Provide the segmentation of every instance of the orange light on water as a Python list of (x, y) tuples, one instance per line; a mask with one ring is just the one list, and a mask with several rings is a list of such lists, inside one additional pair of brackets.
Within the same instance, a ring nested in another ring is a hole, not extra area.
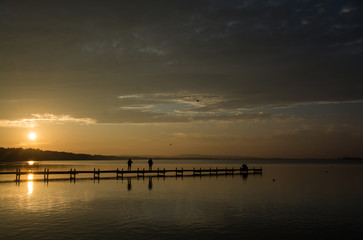
[(27, 194), (29, 195), (33, 193), (33, 181), (32, 181), (34, 178), (33, 174), (29, 174), (28, 177), (28, 182), (27, 184), (28, 190)]
[(28, 189), (27, 195), (28, 193), (28, 195), (32, 194), (33, 190), (33, 182), (29, 182), (27, 183)]

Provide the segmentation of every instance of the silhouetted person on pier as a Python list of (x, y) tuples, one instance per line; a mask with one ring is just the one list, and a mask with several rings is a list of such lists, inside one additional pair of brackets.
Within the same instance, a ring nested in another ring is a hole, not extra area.
[(129, 157), (128, 163), (127, 161), (128, 165), (128, 171), (131, 171), (131, 167), (133, 162)]
[(243, 164), (242, 167), (242, 171), (248, 171), (248, 166), (245, 164)]
[(152, 171), (153, 160), (150, 158), (148, 161), (149, 167), (149, 171)]

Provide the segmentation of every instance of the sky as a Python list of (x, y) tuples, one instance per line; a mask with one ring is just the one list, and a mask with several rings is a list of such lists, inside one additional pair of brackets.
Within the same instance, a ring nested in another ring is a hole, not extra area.
[[(130, 1), (0, 0), (0, 146), (114, 155), (143, 155), (152, 156), (203, 155), (302, 158), (363, 157), (363, 7), (363, 2), (359, 0), (243, 0), (160, 1), (138, 0)], [(29, 133), (37, 134), (35, 139), (28, 138)]]

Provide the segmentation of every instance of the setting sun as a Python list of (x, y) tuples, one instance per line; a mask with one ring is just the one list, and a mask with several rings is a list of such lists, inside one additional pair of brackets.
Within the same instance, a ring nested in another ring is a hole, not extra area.
[(36, 134), (32, 132), (31, 134), (30, 132), (28, 136), (29, 140), (35, 140), (37, 136), (36, 135)]

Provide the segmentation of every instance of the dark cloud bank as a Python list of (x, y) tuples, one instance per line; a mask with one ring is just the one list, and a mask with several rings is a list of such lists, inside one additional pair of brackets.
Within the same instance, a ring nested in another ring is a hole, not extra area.
[[(362, 64), (363, 56), (363, 1), (328, 1), (288, 0), (254, 1), (237, 1), (0, 1), (0, 74), (2, 107), (10, 114), (15, 107), (28, 106), (30, 113), (67, 113), (96, 118), (105, 122), (127, 121), (120, 118), (128, 114), (131, 122), (137, 119), (156, 119), (159, 115), (165, 117), (165, 113), (139, 107), (156, 103), (151, 97), (147, 101), (134, 98), (127, 101), (119, 96), (146, 94), (150, 97), (159, 94), (170, 94), (169, 105), (182, 93), (181, 102), (188, 93), (197, 99), (209, 96), (219, 97), (224, 100), (182, 110), (221, 113), (228, 119), (238, 118), (240, 110), (278, 106), (290, 106), (295, 104), (325, 102), (361, 102), (363, 98)], [(188, 116), (167, 116), (167, 121), (184, 121)], [(204, 114), (194, 119), (203, 119), (209, 116)], [(10, 99), (17, 100), (9, 104), (3, 103)], [(211, 119), (224, 118), (215, 114)], [(180, 109), (181, 105), (176, 105), (175, 111)]]

